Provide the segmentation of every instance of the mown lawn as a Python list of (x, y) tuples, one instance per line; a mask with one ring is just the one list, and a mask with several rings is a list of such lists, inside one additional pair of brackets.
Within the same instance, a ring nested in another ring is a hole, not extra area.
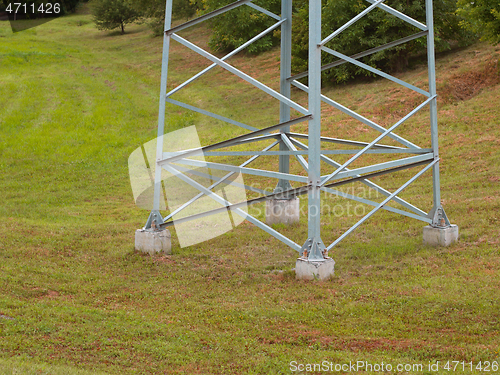
[[(291, 373), (290, 362), (307, 363), (365, 361), (375, 364), (423, 364), (423, 371), (402, 371), (406, 373), (449, 373), (442, 368), (446, 361), (500, 361), (500, 220), (500, 88), (498, 74), (499, 48), (481, 44), (438, 56), (438, 69), (442, 186), (443, 203), (452, 222), (460, 226), (461, 242), (447, 248), (430, 248), (422, 245), (422, 222), (381, 211), (330, 253), (337, 263), (335, 277), (327, 282), (303, 282), (294, 280), (295, 252), (246, 222), (223, 236), (195, 246), (180, 248), (173, 230), (173, 255), (151, 257), (134, 252), (134, 231), (144, 225), (148, 212), (135, 207), (126, 164), (131, 152), (156, 136), (162, 39), (151, 37), (146, 25), (129, 25), (126, 35), (97, 31), (84, 11), (13, 35), (6, 21), (0, 25), (0, 373), (52, 374), (129, 373), (272, 374)], [(276, 122), (278, 105), (220, 70), (215, 70), (177, 98), (258, 127)], [(325, 89), (326, 94), (386, 125), (393, 123), (417, 100), (396, 87), (376, 80)], [(167, 107), (167, 131), (196, 124), (204, 145), (223, 139), (239, 131), (174, 107)], [(255, 57), (236, 56), (230, 62), (277, 88), (278, 51)], [(367, 141), (375, 135), (337, 112), (325, 108), (325, 131), (327, 135)], [(170, 78), (173, 86), (209, 64), (174, 44)], [(430, 210), (430, 176), (425, 176), (401, 195), (419, 206)], [(324, 241), (332, 240), (361, 217), (354, 215), (344, 218), (332, 216), (323, 220)], [(399, 132), (423, 144), (428, 140), (425, 114), (416, 117)], [(276, 227), (299, 242), (306, 240), (307, 226), (304, 216), (300, 225)], [(412, 171), (376, 181), (393, 190), (416, 171)], [(418, 65), (400, 77), (419, 84), (425, 77), (424, 67)], [(207, 29), (198, 27), (183, 34), (201, 44), (206, 43)], [(440, 361), (440, 371), (429, 371), (428, 364)], [(275, 159), (268, 157), (262, 163), (270, 168)], [(304, 97), (295, 90), (294, 99), (304, 102)], [(338, 197), (334, 204), (346, 204)]]

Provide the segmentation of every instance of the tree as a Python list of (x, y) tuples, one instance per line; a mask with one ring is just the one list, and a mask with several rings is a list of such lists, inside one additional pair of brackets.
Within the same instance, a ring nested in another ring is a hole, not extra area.
[(95, 0), (92, 8), (92, 12), (95, 24), (99, 30), (112, 30), (121, 27), (121, 33), (124, 34), (124, 25), (136, 21), (141, 15), (132, 5), (131, 1), (127, 0)]
[(500, 4), (498, 0), (459, 0), (458, 5), (457, 14), (463, 17), (465, 19), (460, 24), (467, 29), (471, 30), (480, 35), (482, 39), (490, 42), (494, 44), (500, 43)]

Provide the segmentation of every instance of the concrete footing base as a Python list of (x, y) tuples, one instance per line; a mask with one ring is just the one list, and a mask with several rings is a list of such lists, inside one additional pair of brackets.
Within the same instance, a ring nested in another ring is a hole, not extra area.
[(453, 243), (458, 241), (459, 233), (457, 225), (451, 225), (450, 227), (444, 228), (438, 228), (430, 226), (425, 226), (423, 229), (423, 242), (428, 245), (435, 246), (448, 246)]
[(144, 252), (152, 255), (157, 253), (172, 254), (171, 247), (171, 235), (169, 230), (165, 229), (158, 231), (146, 230), (142, 229), (138, 229), (135, 233), (135, 249), (138, 251)]
[(329, 258), (322, 261), (310, 261), (306, 259), (302, 258), (298, 258), (296, 262), (295, 273), (296, 271), (296, 279), (301, 280), (318, 280), (322, 281), (330, 279), (334, 273), (334, 268), (335, 262), (333, 259)]
[(281, 223), (286, 224), (291, 224), (299, 221), (300, 206), (299, 205), (299, 198), (296, 198), (284, 200), (278, 200), (274, 199), (266, 201), (266, 224), (270, 225), (275, 224)]

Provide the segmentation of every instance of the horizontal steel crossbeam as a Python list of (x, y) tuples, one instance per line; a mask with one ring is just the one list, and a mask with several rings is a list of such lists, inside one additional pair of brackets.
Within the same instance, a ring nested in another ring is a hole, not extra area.
[[(289, 197), (297, 197), (308, 193), (310, 189), (310, 185), (307, 185), (277, 193), (275, 193), (265, 196), (229, 205), (216, 209), (193, 215), (172, 221), (165, 222), (159, 226), (162, 227), (166, 227), (174, 225), (174, 222), (181, 223), (226, 211), (229, 209), (233, 210), (238, 208), (263, 202), (272, 199), (289, 199)], [(414, 163), (403, 166), (397, 167), (382, 171), (376, 172), (363, 176), (352, 178), (347, 180), (330, 183), (324, 187), (329, 188), (337, 187), (351, 183), (381, 176), (386, 174), (393, 173), (427, 164), (427, 161), (423, 161)]]
[[(309, 155), (308, 151), (293, 150), (291, 151), (209, 151), (204, 153), (205, 156), (248, 156), (255, 155), (276, 156), (287, 155), (291, 156), (304, 155)], [(387, 150), (383, 149), (376, 149), (372, 150), (367, 150), (364, 154), (406, 154), (410, 153), (417, 154), (426, 154), (432, 152), (432, 149), (389, 149)], [(357, 150), (322, 150), (319, 152), (323, 155), (333, 155), (354, 154), (358, 152)], [(165, 158), (165, 154), (169, 153), (163, 153)]]
[(284, 127), (289, 126), (308, 120), (310, 117), (310, 115), (301, 117), (282, 123), (277, 124), (242, 135), (223, 141), (210, 145), (202, 147), (198, 149), (188, 151), (183, 153), (179, 155), (157, 161), (157, 164), (160, 165), (167, 162), (171, 163), (182, 158), (195, 155), (200, 155), (207, 151), (230, 146), (235, 144), (239, 144), (243, 141), (250, 139), (262, 134), (265, 134), (271, 131), (277, 130)]
[[(345, 144), (345, 145), (362, 147), (366, 146), (369, 142), (363, 142), (350, 140), (342, 139), (327, 137), (322, 136), (320, 139), (322, 141), (340, 144)], [(385, 145), (380, 144), (376, 144), (372, 147), (375, 149), (377, 148), (390, 149), (398, 149), (400, 150), (404, 148), (395, 146)], [(292, 132), (288, 132), (289, 136), (296, 138), (309, 139), (309, 135), (297, 133)]]
[[(413, 205), (402, 199), (396, 196), (394, 199), (396, 202), (420, 216), (427, 217), (427, 213), (421, 210)], [(377, 184), (365, 178), (360, 181), (365, 185), (386, 196), (389, 196), (391, 193)], [(341, 164), (321, 154), (320, 159), (328, 164), (338, 168)], [(292, 142), (302, 149), (307, 150), (308, 148), (306, 145), (292, 138)], [(344, 169), (347, 171), (350, 171), (349, 167)], [(362, 177), (358, 173), (355, 177)]]

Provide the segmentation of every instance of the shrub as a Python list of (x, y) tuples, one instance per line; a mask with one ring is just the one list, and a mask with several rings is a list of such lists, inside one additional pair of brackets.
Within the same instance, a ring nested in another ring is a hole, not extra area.
[[(328, 43), (327, 47), (349, 56), (387, 43), (418, 32), (417, 28), (395, 17), (380, 9), (374, 9)], [(453, 43), (464, 45), (471, 41), (471, 34), (459, 26), (461, 18), (455, 13), (456, 7), (454, 0), (434, 0), (434, 22), (436, 49), (442, 51), (450, 48)], [(408, 66), (410, 59), (425, 51), (426, 47), (426, 38), (422, 37), (401, 45), (358, 59), (368, 65), (388, 71), (399, 71), (404, 69)], [(325, 0), (323, 8), (323, 37), (327, 36), (369, 6), (366, 1), (338, 0)], [(303, 4), (296, 13), (293, 22), (293, 56), (292, 65), (295, 72), (307, 70), (308, 53), (307, 49), (308, 31), (308, 10), (307, 1), (301, 0)], [(339, 83), (348, 81), (356, 76), (373, 76), (371, 72), (347, 63), (323, 72), (325, 80)], [(394, 0), (388, 5), (425, 24), (425, 3), (421, 0)], [(322, 53), (322, 65), (335, 61), (337, 57)]]
[(135, 21), (140, 17), (140, 13), (132, 6), (130, 1), (126, 0), (95, 0), (93, 4), (92, 11), (95, 24), (99, 30), (112, 30), (120, 27), (122, 35), (124, 32), (124, 25)]
[(480, 35), (481, 35), (482, 39), (490, 42), (494, 44), (500, 43), (500, 4), (498, 0), (477, 0), (473, 1), (467, 0), (459, 0), (458, 5), (457, 14), (464, 18), (461, 24), (466, 29), (471, 30)]

